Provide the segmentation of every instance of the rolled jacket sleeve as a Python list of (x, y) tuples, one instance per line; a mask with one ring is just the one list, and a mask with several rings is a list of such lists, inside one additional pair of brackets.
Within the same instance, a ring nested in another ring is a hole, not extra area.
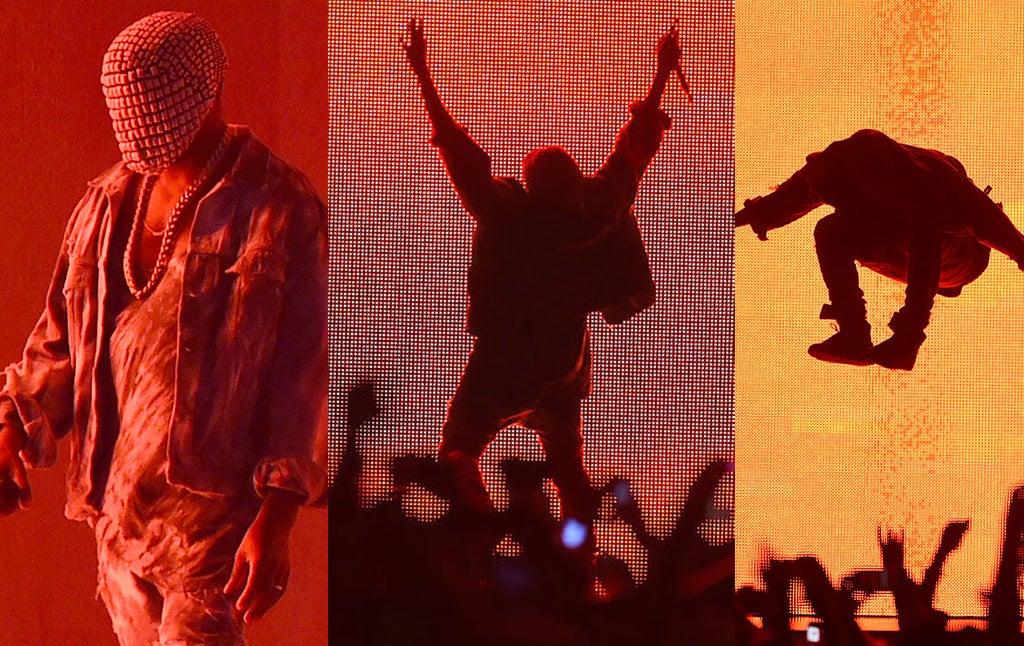
[(630, 106), (631, 118), (618, 133), (612, 152), (595, 175), (595, 185), (590, 199), (594, 213), (598, 215), (598, 253), (588, 272), (599, 296), (596, 301), (605, 321), (610, 324), (618, 324), (651, 306), (655, 299), (655, 289), (648, 259), (637, 220), (632, 209), (643, 174), (652, 161), (671, 122), (670, 118), (657, 106), (639, 100)]
[(737, 226), (748, 224), (760, 240), (767, 240), (767, 232), (787, 225), (798, 220), (823, 204), (823, 200), (816, 194), (807, 178), (808, 170), (804, 167), (784, 182), (774, 191), (768, 195), (747, 200), (743, 208), (736, 215)]
[(472, 138), (464, 128), (452, 122), (435, 128), (430, 141), (438, 150), (446, 170), (464, 208), (477, 221), (486, 221), (495, 204), (494, 186), (490, 157)]

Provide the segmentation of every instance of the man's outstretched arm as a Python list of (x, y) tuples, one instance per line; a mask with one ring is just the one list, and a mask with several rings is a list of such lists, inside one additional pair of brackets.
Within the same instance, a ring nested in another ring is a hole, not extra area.
[(632, 210), (641, 178), (660, 146), (664, 132), (671, 126), (671, 119), (659, 108), (669, 75), (679, 66), (679, 35), (674, 25), (658, 42), (655, 75), (646, 96), (630, 105), (631, 118), (619, 132), (613, 150), (595, 174), (596, 180), (587, 191), (589, 200), (594, 207), (594, 238), (612, 241), (605, 258), (603, 284), (605, 306), (600, 309), (608, 324), (617, 324), (650, 306), (655, 298), (653, 279), (637, 221)]
[(680, 50), (678, 29), (674, 26), (660, 38), (657, 49), (657, 63), (654, 77), (645, 97), (629, 106), (632, 117), (619, 133), (612, 152), (595, 175), (605, 180), (611, 195), (607, 196), (611, 203), (627, 207), (632, 204), (641, 177), (659, 148), (665, 131), (670, 127), (671, 120), (660, 108), (668, 78), (679, 65)]
[(679, 67), (679, 61), (681, 53), (677, 26), (673, 24), (669, 31), (663, 35), (659, 41), (657, 51), (657, 63), (656, 72), (648, 91), (642, 102), (644, 106), (653, 109), (659, 108), (668, 79), (671, 73)]
[[(877, 203), (890, 203), (894, 198), (892, 177), (902, 174), (907, 178), (917, 169), (908, 156), (904, 147), (878, 131), (860, 130), (849, 137), (832, 143), (822, 151), (807, 156), (805, 165), (768, 195), (745, 200), (743, 208), (735, 214), (735, 227), (749, 225), (761, 240), (767, 240), (767, 232), (788, 225), (829, 201), (829, 186), (837, 178), (857, 184), (860, 190), (868, 191)], [(894, 171), (881, 172), (878, 167), (890, 167), (897, 165), (902, 169), (901, 174)]]
[(771, 194), (745, 200), (743, 208), (735, 214), (735, 227), (749, 225), (760, 240), (767, 240), (767, 232), (794, 222), (825, 203), (816, 194), (807, 178), (806, 166), (778, 186)]
[(401, 43), (411, 68), (415, 74), (433, 130), (431, 143), (438, 148), (450, 178), (463, 204), (472, 216), (479, 220), (492, 210), (498, 185), (491, 173), (491, 160), (487, 154), (452, 117), (441, 100), (427, 63), (425, 39), (422, 20), (413, 19), (407, 24), (406, 37)]
[(458, 129), (458, 125), (447, 111), (440, 98), (427, 62), (426, 51), (426, 43), (422, 19), (412, 19), (407, 25), (406, 38), (402, 39), (401, 43), (409, 63), (416, 77), (431, 122), (436, 132)]

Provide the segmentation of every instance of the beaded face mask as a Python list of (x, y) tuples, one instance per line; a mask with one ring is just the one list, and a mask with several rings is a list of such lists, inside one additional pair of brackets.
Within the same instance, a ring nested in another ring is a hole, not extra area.
[(126, 28), (113, 40), (104, 57), (101, 79), (104, 94), (122, 157), (130, 170), (149, 175), (158, 174), (181, 158), (194, 140), (220, 91), (227, 60), (222, 44), (210, 25), (194, 14), (179, 12), (160, 12), (145, 17)]

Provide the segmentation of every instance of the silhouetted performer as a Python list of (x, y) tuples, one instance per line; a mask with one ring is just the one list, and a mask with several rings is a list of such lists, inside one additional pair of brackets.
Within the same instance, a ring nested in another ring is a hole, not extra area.
[[(821, 318), (837, 320), (838, 333), (808, 349), (819, 360), (857, 365), (878, 364), (887, 368), (911, 370), (922, 342), (936, 293), (953, 298), (986, 269), (991, 248), (1007, 255), (1024, 271), (1024, 238), (998, 206), (971, 181), (959, 160), (937, 151), (901, 144), (875, 130), (862, 130), (807, 157), (807, 164), (769, 195), (748, 200), (736, 216), (736, 226), (748, 224), (763, 241), (767, 231), (787, 225), (825, 203), (835, 207), (835, 212), (819, 220), (814, 231), (817, 256), (831, 303), (822, 308)], [(894, 336), (873, 347), (855, 261), (876, 272), (907, 284), (905, 303), (889, 322)]]
[(403, 48), (417, 77), (433, 128), (433, 141), (464, 206), (476, 222), (468, 284), (469, 294), (468, 331), (475, 337), (474, 346), (444, 422), (439, 457), (455, 475), (459, 503), (481, 512), (494, 511), (477, 466), (478, 457), (504, 427), (518, 423), (537, 431), (562, 501), (563, 516), (589, 521), (594, 498), (582, 458), (580, 406), (590, 387), (590, 357), (586, 315), (599, 310), (610, 324), (619, 323), (651, 305), (655, 295), (650, 269), (631, 208), (641, 176), (653, 157), (671, 120), (658, 108), (668, 76), (679, 67), (679, 36), (674, 26), (658, 43), (657, 72), (646, 98), (631, 106), (632, 118), (620, 133), (612, 153), (593, 177), (584, 177), (574, 159), (560, 147), (534, 149), (523, 161), (523, 184), (513, 178), (492, 176), (490, 158), (450, 116), (440, 100), (427, 65), (422, 21), (411, 21)]

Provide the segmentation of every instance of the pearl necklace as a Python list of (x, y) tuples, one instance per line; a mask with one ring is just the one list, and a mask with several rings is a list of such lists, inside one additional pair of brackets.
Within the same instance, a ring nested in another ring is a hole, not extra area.
[(135, 256), (140, 222), (148, 229), (145, 219), (146, 210), (158, 175), (146, 175), (140, 188), (134, 216), (124, 257), (123, 266), (124, 275), (130, 292), (137, 299), (143, 299), (151, 294), (167, 269), (177, 237), (177, 225), (180, 217), (196, 193), (208, 180), (213, 170), (223, 157), (230, 139), (230, 131), (227, 127), (218, 145), (207, 161), (196, 180), (187, 187), (178, 200), (168, 217), (161, 233), (161, 244), (155, 264), (145, 284), (141, 287), (137, 286), (131, 260)]

